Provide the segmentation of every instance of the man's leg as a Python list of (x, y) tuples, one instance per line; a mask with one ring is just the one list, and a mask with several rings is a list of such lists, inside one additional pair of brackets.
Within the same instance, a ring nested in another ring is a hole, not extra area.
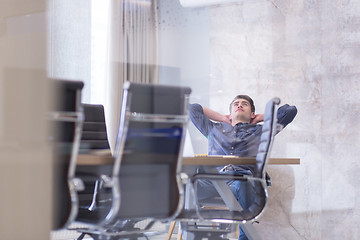
[(246, 235), (242, 229), (241, 230), (241, 225), (239, 225), (239, 240), (248, 240), (247, 236)]
[[(244, 209), (248, 209), (254, 200), (253, 188), (252, 184), (248, 181), (245, 181), (233, 180), (229, 182), (228, 183), (229, 187), (242, 207)], [(239, 225), (239, 240), (248, 240), (248, 239), (241, 227), (241, 225)]]

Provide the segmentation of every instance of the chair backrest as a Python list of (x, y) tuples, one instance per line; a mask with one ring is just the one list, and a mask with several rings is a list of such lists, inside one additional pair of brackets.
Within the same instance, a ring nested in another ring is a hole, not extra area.
[(119, 178), (121, 202), (120, 209), (114, 217), (118, 219), (138, 219), (145, 218), (162, 219), (174, 217), (182, 208), (182, 185), (180, 181), (181, 162), (184, 140), (188, 118), (188, 99), (191, 89), (186, 87), (180, 87), (144, 84), (127, 83), (124, 86), (122, 109), (115, 153), (115, 164), (112, 176)]
[(262, 127), (262, 131), (260, 139), (260, 143), (258, 148), (258, 152), (256, 156), (256, 165), (254, 175), (253, 176), (263, 180), (260, 182), (255, 182), (254, 187), (254, 200), (252, 204), (248, 209), (254, 219), (258, 217), (264, 210), (266, 206), (267, 202), (267, 191), (266, 170), (270, 157), (271, 150), (274, 139), (277, 132), (277, 110), (280, 103), (280, 99), (276, 97), (269, 101), (266, 105), (264, 115), (264, 122)]
[(264, 123), (263, 123), (261, 136), (257, 154), (256, 157), (256, 165), (255, 176), (261, 178), (265, 179), (266, 171), (267, 164), (268, 164), (272, 146), (273, 142), (277, 129), (277, 107), (280, 103), (280, 98), (272, 98), (266, 105), (264, 115)]
[(108, 141), (106, 125), (105, 120), (105, 114), (103, 105), (99, 104), (83, 104), (84, 114), (85, 117), (83, 125), (83, 129), (81, 137), (81, 149), (83, 150), (90, 149), (88, 150), (105, 149), (110, 149), (109, 143)]
[(54, 147), (53, 186), (53, 229), (57, 229), (64, 228), (70, 224), (75, 218), (77, 213), (78, 198), (75, 190), (74, 181), (76, 162), (80, 142), (80, 138), (83, 116), (82, 108), (80, 103), (81, 99), (81, 92), (84, 85), (81, 81), (72, 81), (53, 79), (53, 88), (56, 98), (50, 117), (52, 123), (52, 133), (50, 137)]

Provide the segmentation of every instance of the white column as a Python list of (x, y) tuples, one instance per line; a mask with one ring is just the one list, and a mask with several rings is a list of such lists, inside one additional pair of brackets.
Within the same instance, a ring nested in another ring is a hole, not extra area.
[(49, 101), (46, 76), (46, 0), (41, 0), (1, 1), (0, 16), (0, 196), (0, 229), (1, 239), (29, 239), (46, 240), (50, 239), (51, 213), (51, 158), (49, 149), (46, 144), (46, 127), (45, 114), (46, 106)]

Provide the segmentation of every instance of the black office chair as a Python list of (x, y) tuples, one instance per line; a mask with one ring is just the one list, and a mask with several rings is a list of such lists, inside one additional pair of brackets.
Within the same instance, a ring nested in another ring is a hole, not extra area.
[(84, 117), (85, 117), (83, 125), (83, 129), (81, 137), (81, 141), (80, 150), (83, 152), (87, 152), (93, 150), (110, 149), (107, 135), (107, 131), (105, 119), (105, 114), (103, 105), (99, 104), (82, 104), (84, 111)]
[(81, 92), (84, 85), (83, 82), (51, 79), (53, 84), (53, 91), (55, 95), (55, 103), (50, 113), (51, 127), (52, 125), (50, 140), (54, 148), (53, 185), (53, 230), (65, 228), (74, 221), (77, 214), (78, 204), (78, 200), (77, 191), (82, 189), (83, 185), (81, 181), (75, 177), (75, 170), (80, 141), (80, 136), (82, 127), (83, 115), (82, 107), (80, 103), (81, 99)]
[[(195, 208), (189, 209), (184, 209), (177, 219), (182, 222), (182, 230), (188, 232), (191, 237), (187, 239), (200, 239), (204, 238), (213, 239), (226, 239), (224, 235), (232, 231), (228, 223), (239, 224), (256, 221), (266, 207), (268, 197), (267, 190), (266, 169), (268, 162), (274, 137), (280, 127), (277, 124), (277, 107), (280, 102), (280, 98), (274, 98), (267, 103), (265, 110), (264, 119), (258, 152), (256, 156), (256, 162), (254, 175), (233, 175), (214, 173), (208, 173), (204, 172), (196, 174), (191, 178), (191, 184), (189, 186), (193, 190), (195, 201)], [(231, 205), (236, 203), (240, 206), (236, 200), (231, 203), (224, 201), (220, 197), (213, 200), (215, 201), (202, 202), (201, 205), (196, 198), (197, 184), (200, 179), (205, 179), (209, 180), (215, 185), (219, 182), (223, 182), (231, 180), (237, 180), (247, 182), (251, 185), (251, 191), (249, 191), (251, 202), (250, 206), (244, 210)]]
[[(111, 176), (113, 166), (109, 164), (110, 165), (79, 165), (76, 169), (76, 176), (84, 182), (85, 189), (79, 193), (79, 209), (76, 221), (93, 225), (101, 224), (105, 220), (111, 209), (113, 197), (111, 188), (104, 187), (104, 183), (103, 176)], [(100, 104), (82, 104), (84, 111), (84, 118), (83, 128), (80, 145), (80, 152), (84, 154), (97, 154), (93, 151), (106, 150), (110, 150), (107, 134), (104, 107)]]
[[(154, 222), (158, 220), (165, 221), (175, 218), (182, 208), (183, 200), (183, 192), (180, 176), (182, 152), (188, 117), (187, 111), (188, 105), (188, 98), (191, 91), (189, 88), (146, 84), (136, 84), (126, 82), (124, 86), (123, 98), (119, 129), (114, 156), (115, 161), (109, 181), (104, 178), (104, 186), (113, 188), (113, 202), (120, 203), (113, 206), (105, 221), (95, 227), (79, 230), (90, 235), (95, 239), (118, 239), (125, 238), (136, 239), (144, 236)], [(137, 228), (134, 224), (145, 219), (150, 222), (142, 229)]]

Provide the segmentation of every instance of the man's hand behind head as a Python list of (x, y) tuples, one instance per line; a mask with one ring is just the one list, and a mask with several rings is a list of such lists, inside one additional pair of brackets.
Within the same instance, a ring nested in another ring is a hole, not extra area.
[(254, 118), (252, 119), (251, 124), (256, 124), (263, 121), (264, 119), (264, 114), (256, 114)]
[(231, 122), (230, 115), (224, 115), (223, 118), (222, 122), (226, 123), (231, 125)]

